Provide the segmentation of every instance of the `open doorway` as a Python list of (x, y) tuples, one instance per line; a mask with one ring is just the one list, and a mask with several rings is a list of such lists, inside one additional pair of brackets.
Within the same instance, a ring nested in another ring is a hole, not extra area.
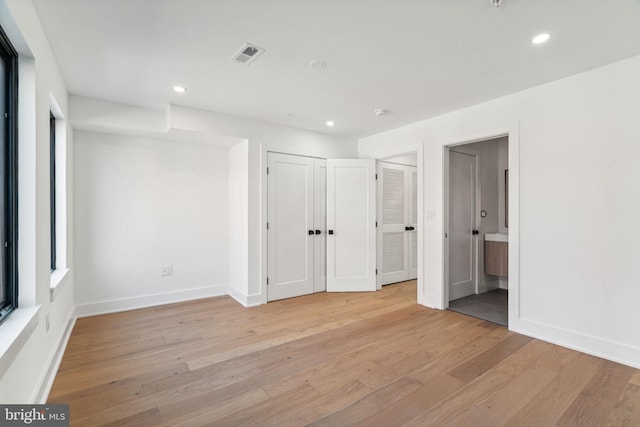
[(377, 231), (377, 263), (378, 267), (377, 282), (378, 288), (402, 283), (403, 288), (411, 286), (417, 294), (418, 257), (418, 157), (416, 152), (379, 159), (377, 167), (378, 184)]
[(447, 253), (449, 309), (508, 327), (508, 157), (508, 136), (481, 141), (448, 147), (448, 172), (445, 176), (448, 205), (447, 228), (448, 249)]

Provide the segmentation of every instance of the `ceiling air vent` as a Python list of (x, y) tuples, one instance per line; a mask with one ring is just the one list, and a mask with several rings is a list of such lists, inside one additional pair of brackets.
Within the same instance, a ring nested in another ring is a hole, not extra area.
[(243, 64), (249, 64), (259, 57), (265, 50), (261, 48), (248, 43), (246, 43), (230, 58), (235, 62)]

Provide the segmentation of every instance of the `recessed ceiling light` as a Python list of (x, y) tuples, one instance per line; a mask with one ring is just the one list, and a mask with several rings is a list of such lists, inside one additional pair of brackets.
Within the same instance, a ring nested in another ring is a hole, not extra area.
[(181, 86), (174, 86), (173, 89), (175, 92), (180, 93), (185, 93), (187, 91), (185, 87)]
[(326, 126), (331, 127), (335, 126), (334, 125), (334, 122), (330, 120), (329, 119), (326, 123)]
[(383, 109), (376, 109), (375, 108), (374, 113), (377, 116), (381, 116), (387, 114), (387, 111)]
[(541, 33), (543, 34), (539, 34), (532, 38), (531, 42), (534, 44), (541, 44), (547, 42), (550, 38), (550, 34), (546, 33)]

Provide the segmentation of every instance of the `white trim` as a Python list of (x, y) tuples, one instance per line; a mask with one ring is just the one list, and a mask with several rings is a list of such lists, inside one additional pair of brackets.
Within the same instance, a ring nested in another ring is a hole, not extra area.
[(383, 189), (382, 181), (383, 177), (382, 172), (382, 161), (376, 158), (376, 236), (377, 243), (376, 248), (376, 290), (381, 290), (382, 288), (383, 263), (384, 259), (383, 248), (383, 235), (382, 231), (383, 227)]
[[(378, 199), (376, 202), (377, 208), (376, 213), (378, 224), (378, 228), (376, 231), (376, 246), (382, 247), (381, 218), (381, 206), (379, 202), (381, 199), (380, 190), (381, 176), (378, 164), (386, 159), (406, 155), (416, 154), (417, 160), (417, 202), (417, 234), (418, 238), (417, 247), (417, 255), (418, 259), (417, 272), (416, 300), (418, 304), (426, 305), (425, 300), (429, 301), (425, 294), (426, 284), (424, 277), (424, 232), (425, 228), (424, 213), (424, 144), (418, 144), (414, 150), (405, 148), (404, 152), (388, 154), (383, 156), (372, 156), (377, 161), (376, 168), (379, 178), (376, 183), (378, 187), (376, 195)], [(379, 274), (376, 279), (377, 289), (382, 289), (382, 280), (381, 269), (382, 256), (381, 252), (377, 249), (376, 262)]]
[[(268, 196), (268, 178), (267, 174), (268, 160), (268, 155), (269, 151), (263, 144), (259, 144), (259, 182), (260, 202), (259, 206), (260, 212), (260, 234), (259, 236), (260, 266), (258, 274), (259, 282), (259, 296), (260, 300), (259, 304), (266, 304), (268, 300), (267, 279), (268, 281), (268, 231), (265, 226), (268, 220), (268, 208), (267, 204)], [(230, 293), (231, 296), (246, 307), (248, 303), (248, 299), (247, 295), (242, 295), (241, 299), (236, 298), (236, 295)]]
[(262, 299), (262, 295), (260, 294), (247, 295), (238, 289), (233, 287), (229, 287), (228, 291), (228, 295), (232, 298), (237, 302), (245, 307), (250, 307), (257, 306), (263, 304)]
[(51, 356), (46, 373), (40, 382), (40, 386), (36, 390), (36, 395), (31, 401), (35, 402), (38, 404), (44, 404), (46, 403), (61, 362), (70, 337), (77, 318), (74, 311), (71, 312), (67, 321), (67, 325), (58, 342), (56, 350)]
[(550, 325), (521, 318), (516, 320), (513, 325), (510, 317), (509, 329), (515, 332), (591, 355), (640, 369), (640, 348), (613, 341), (606, 340), (593, 336), (566, 329), (560, 328)]
[(486, 141), (507, 136), (509, 156), (508, 164), (509, 172), (509, 298), (508, 306), (509, 310), (509, 328), (513, 329), (511, 325), (515, 325), (520, 317), (519, 278), (519, 172), (520, 122), (514, 122), (506, 129), (487, 134), (483, 136), (464, 140), (446, 141), (442, 144), (442, 189), (440, 214), (442, 214), (441, 237), (442, 259), (442, 280), (438, 293), (425, 293), (426, 306), (445, 310), (448, 306), (448, 241), (445, 237), (448, 227), (448, 177), (448, 167), (449, 161), (447, 148), (457, 145)]
[(520, 175), (520, 125), (517, 121), (509, 131), (508, 148), (508, 163), (509, 175), (508, 202), (509, 222), (508, 269), (509, 275), (508, 280), (509, 284), (508, 319), (510, 329), (515, 330), (520, 318), (520, 276), (519, 225), (520, 187), (519, 183)]
[[(68, 195), (68, 162), (67, 149), (68, 145), (67, 136), (67, 121), (53, 93), (49, 93), (49, 105), (50, 113), (55, 117), (55, 151), (54, 155), (55, 169), (55, 224), (54, 224), (56, 236), (56, 260), (55, 271), (60, 270), (68, 270), (68, 237), (69, 221), (68, 214), (69, 210)], [(57, 286), (52, 283), (51, 288)], [(55, 295), (51, 295), (52, 302)]]
[(424, 203), (424, 144), (419, 144), (416, 151), (417, 155), (417, 221), (417, 237), (418, 235), (417, 250), (418, 263), (417, 270), (417, 284), (416, 288), (418, 304), (425, 305), (425, 294), (426, 282), (424, 278), (424, 247), (425, 221), (424, 214), (425, 214)]
[(0, 378), (6, 373), (13, 362), (38, 326), (40, 305), (31, 307), (15, 309), (1, 325), (3, 338), (0, 342)]
[(78, 318), (102, 314), (112, 313), (162, 305), (211, 297), (227, 295), (227, 290), (228, 286), (220, 284), (200, 288), (176, 291), (142, 296), (97, 302), (77, 305), (76, 309)]
[(50, 301), (52, 302), (56, 299), (60, 292), (64, 287), (69, 280), (67, 280), (70, 269), (66, 268), (61, 269), (57, 269), (51, 272), (50, 281)]

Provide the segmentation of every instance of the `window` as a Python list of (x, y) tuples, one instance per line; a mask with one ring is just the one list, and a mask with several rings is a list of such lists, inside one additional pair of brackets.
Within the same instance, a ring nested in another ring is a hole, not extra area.
[(56, 121), (52, 112), (50, 112), (50, 236), (51, 255), (50, 266), (52, 272), (56, 270), (56, 189), (56, 141), (55, 132)]
[(66, 143), (66, 122), (62, 110), (53, 93), (50, 93), (49, 116), (49, 157), (49, 184), (50, 204), (49, 208), (50, 224), (50, 284), (51, 300), (53, 301), (62, 288), (63, 284), (67, 282), (66, 277), (69, 270), (67, 266), (67, 193), (66, 162), (67, 158)]
[(0, 280), (0, 322), (4, 321), (12, 310), (18, 305), (17, 254), (17, 109), (17, 53), (0, 26), (0, 136), (1, 140), (0, 153)]

